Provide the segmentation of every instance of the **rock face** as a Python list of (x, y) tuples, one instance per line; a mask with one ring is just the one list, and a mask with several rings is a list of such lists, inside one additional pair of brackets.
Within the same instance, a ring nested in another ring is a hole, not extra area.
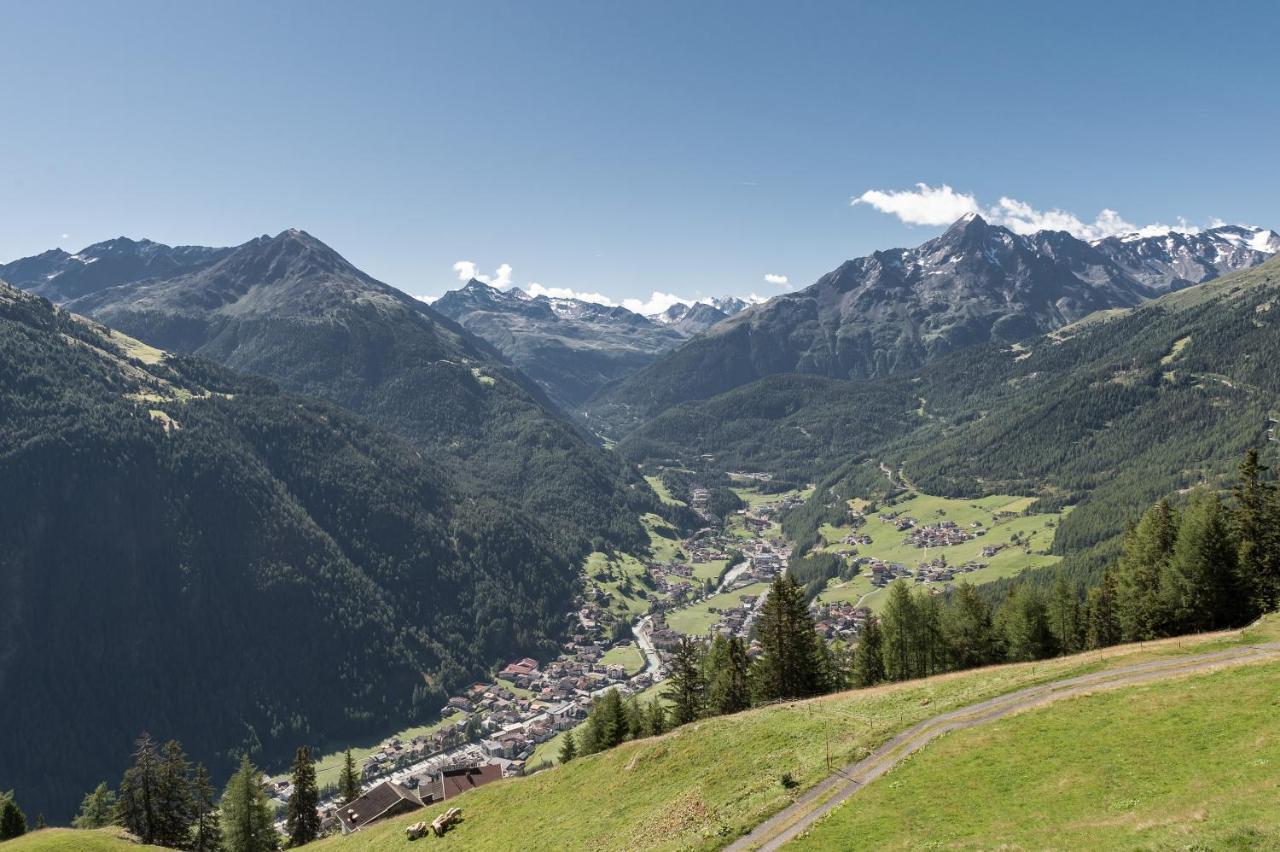
[(1196, 236), (1126, 237), (1087, 243), (1061, 231), (1019, 235), (970, 214), (955, 223), (943, 234), (913, 249), (893, 249), (846, 262), (807, 288), (749, 308), (719, 323), (600, 396), (591, 406), (593, 414), (615, 428), (633, 424), (681, 402), (709, 397), (770, 374), (795, 372), (854, 379), (887, 375), (921, 366), (946, 352), (988, 341), (1012, 342), (1066, 325), (1100, 309), (1132, 307), (1168, 289), (1260, 263), (1280, 249), (1280, 237), (1260, 230), (1224, 226)]
[(620, 306), (607, 306), (572, 298), (532, 297), (518, 288), (500, 290), (473, 279), (460, 289), (446, 293), (431, 306), (494, 346), (566, 409), (576, 409), (604, 387), (637, 372), (689, 338), (746, 307), (746, 302), (730, 297), (687, 305), (678, 303), (659, 315), (643, 316)]

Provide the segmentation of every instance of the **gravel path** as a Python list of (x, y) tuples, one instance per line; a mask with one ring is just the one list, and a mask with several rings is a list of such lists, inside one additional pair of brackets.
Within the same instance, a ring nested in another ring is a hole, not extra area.
[(944, 733), (976, 726), (1022, 711), (1040, 707), (1061, 699), (1102, 690), (1131, 686), (1231, 666), (1276, 659), (1280, 654), (1280, 643), (1265, 643), (1215, 652), (1129, 665), (1034, 686), (945, 713), (919, 723), (891, 739), (865, 759), (838, 770), (789, 806), (729, 846), (728, 850), (776, 850), (809, 828), (820, 818), (863, 786), (881, 776), (907, 757)]

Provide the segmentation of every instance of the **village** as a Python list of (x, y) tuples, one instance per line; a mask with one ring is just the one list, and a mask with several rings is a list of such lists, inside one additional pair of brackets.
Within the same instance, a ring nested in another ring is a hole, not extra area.
[[(706, 633), (747, 638), (764, 594), (741, 591), (760, 588), (785, 571), (791, 548), (777, 534), (777, 514), (800, 502), (792, 495), (740, 511), (722, 522), (706, 514), (707, 489), (693, 488), (689, 505), (709, 524), (681, 540), (673, 559), (645, 561), (643, 584), (652, 588), (647, 611), (631, 624), (628, 636), (617, 637), (617, 613), (610, 608), (610, 595), (589, 583), (571, 616), (575, 628), (558, 657), (545, 662), (530, 658), (509, 661), (489, 682), (476, 682), (452, 697), (440, 708), (441, 722), (428, 732), (406, 739), (391, 737), (357, 761), (363, 795), (341, 808), (334, 792), (319, 803), (327, 830), (348, 833), (390, 817), (415, 810), (501, 778), (544, 769), (544, 763), (530, 764), (539, 745), (583, 723), (596, 700), (612, 689), (627, 698), (661, 683), (666, 673), (664, 659), (686, 634), (671, 628), (667, 618), (689, 609), (712, 621)], [(638, 671), (605, 659), (610, 652), (634, 646), (643, 662)], [(280, 812), (292, 791), (287, 778), (263, 779)], [(694, 579), (694, 566), (724, 562), (718, 582), (699, 586)], [(712, 605), (727, 598), (732, 605)]]

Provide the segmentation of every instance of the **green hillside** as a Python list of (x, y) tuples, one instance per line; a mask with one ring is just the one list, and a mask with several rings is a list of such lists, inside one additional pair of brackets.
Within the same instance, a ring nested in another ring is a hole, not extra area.
[(1280, 846), (1280, 810), (1276, 809), (1280, 739), (1280, 663), (1271, 663), (1071, 699), (1036, 711), (946, 736), (848, 800), (789, 848), (801, 850), (900, 849), (1274, 849)]
[(3, 847), (6, 852), (139, 852), (164, 848), (155, 846), (139, 844), (121, 829), (104, 829), (92, 831), (83, 831), (60, 828), (50, 828), (32, 832), (6, 842)]
[[(661, 737), (637, 741), (525, 778), (502, 781), (466, 794), (449, 804), (463, 809), (464, 821), (446, 837), (449, 848), (472, 850), (527, 848), (590, 849), (713, 849), (721, 847), (783, 807), (827, 775), (828, 744), (832, 767), (863, 757), (896, 733), (927, 717), (1037, 683), (1129, 663), (1213, 649), (1243, 642), (1238, 632), (1118, 647), (1069, 658), (983, 669), (769, 707), (698, 722)], [(444, 808), (436, 807), (393, 820), (353, 836), (328, 838), (313, 847), (324, 852), (401, 849), (405, 845), (403, 827), (422, 818), (431, 819)], [(1280, 628), (1273, 620), (1262, 630), (1246, 634), (1249, 640), (1274, 639)], [(791, 789), (780, 782), (785, 773), (795, 782)]]

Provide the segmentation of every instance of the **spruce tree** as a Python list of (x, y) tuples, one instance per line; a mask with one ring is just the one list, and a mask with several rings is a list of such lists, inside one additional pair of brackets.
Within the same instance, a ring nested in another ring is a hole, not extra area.
[(6, 793), (0, 793), (0, 841), (16, 838), (26, 833), (27, 829), (26, 817), (16, 802), (13, 790)]
[(577, 754), (577, 749), (575, 740), (572, 732), (566, 732), (565, 736), (558, 754), (558, 759), (561, 764), (566, 764), (576, 758)]
[(893, 681), (902, 681), (918, 676), (919, 672), (916, 666), (919, 656), (916, 646), (918, 631), (918, 615), (914, 599), (907, 583), (899, 579), (890, 584), (888, 598), (881, 618), (883, 646), (884, 669), (886, 678)]
[(1248, 608), (1241, 608), (1243, 590), (1239, 587), (1237, 568), (1238, 546), (1232, 535), (1226, 513), (1217, 494), (1202, 488), (1192, 494), (1187, 508), (1182, 515), (1176, 544), (1161, 587), (1162, 599), (1174, 632), (1181, 633), (1204, 631), (1241, 623)]
[(1097, 649), (1114, 645), (1121, 641), (1122, 631), (1117, 610), (1117, 583), (1114, 570), (1108, 569), (1104, 572), (1101, 582), (1089, 591), (1086, 608), (1086, 645), (1091, 649)]
[(1001, 655), (992, 620), (990, 608), (970, 583), (963, 579), (956, 588), (944, 612), (942, 626), (944, 641), (950, 656), (952, 668), (967, 669), (990, 664), (998, 660)]
[(116, 798), (115, 792), (103, 781), (95, 789), (84, 797), (79, 812), (72, 822), (72, 826), (78, 829), (97, 829), (112, 824), (115, 818)]
[(356, 769), (352, 751), (348, 748), (345, 753), (343, 765), (339, 775), (338, 788), (339, 800), (341, 805), (346, 805), (358, 798), (360, 794), (360, 777)]
[(1275, 609), (1280, 602), (1280, 504), (1275, 487), (1263, 479), (1268, 468), (1260, 464), (1258, 450), (1250, 448), (1239, 468), (1239, 478), (1233, 492), (1235, 500), (1234, 529), (1238, 550), (1237, 562), (1240, 579), (1248, 596), (1250, 610), (1247, 617)]
[(185, 845), (189, 837), (193, 816), (190, 773), (190, 765), (179, 743), (175, 740), (169, 740), (161, 749), (155, 789), (155, 841), (157, 845), (179, 848)]
[(878, 620), (871, 616), (863, 628), (854, 651), (852, 671), (852, 685), (861, 688), (873, 686), (881, 682), (885, 679), (881, 629)]
[(297, 749), (292, 768), (292, 791), (289, 798), (286, 820), (286, 829), (289, 845), (294, 847), (301, 846), (314, 840), (318, 836), (320, 828), (320, 819), (318, 811), (319, 795), (316, 780), (315, 768), (308, 746), (302, 746)]
[(646, 714), (648, 722), (647, 726), (649, 736), (655, 736), (666, 733), (668, 721), (668, 714), (659, 697), (655, 695), (650, 703), (648, 710)]
[(201, 764), (197, 764), (193, 775), (192, 790), (193, 819), (190, 846), (191, 852), (216, 852), (222, 848), (222, 840), (219, 822), (219, 815), (215, 805), (214, 790), (207, 769)]
[(227, 852), (267, 852), (279, 847), (279, 837), (274, 829), (272, 808), (261, 783), (261, 772), (253, 766), (246, 755), (241, 758), (240, 766), (230, 779), (220, 801), (220, 826), (223, 836), (223, 845)]
[(822, 692), (825, 686), (825, 674), (815, 639), (814, 623), (808, 609), (803, 588), (788, 574), (774, 579), (760, 610), (757, 633), (761, 646), (761, 653), (754, 666), (753, 681), (755, 699), (762, 702), (775, 700), (808, 697)]
[(916, 657), (915, 669), (920, 676), (928, 676), (942, 672), (946, 669), (948, 653), (943, 639), (941, 609), (938, 598), (923, 587), (917, 587), (915, 594), (915, 608), (917, 616), (915, 624), (915, 639), (913, 643)]
[(1015, 662), (1042, 659), (1056, 654), (1056, 644), (1049, 624), (1048, 607), (1042, 594), (1028, 583), (1023, 582), (1016, 587), (1002, 606), (997, 620), (1003, 635), (1008, 659)]
[(677, 727), (691, 722), (703, 716), (705, 701), (705, 683), (703, 678), (701, 660), (702, 653), (700, 644), (684, 636), (676, 647), (669, 665), (670, 674), (666, 696), (672, 703), (671, 725)]
[(1049, 607), (1049, 625), (1056, 642), (1058, 653), (1069, 654), (1079, 651), (1083, 644), (1084, 625), (1081, 610), (1079, 589), (1068, 584), (1065, 576), (1059, 574), (1054, 587)]
[(161, 759), (149, 734), (144, 731), (136, 741), (132, 765), (125, 772), (120, 785), (117, 800), (117, 816), (116, 821), (145, 844), (155, 844), (162, 827), (158, 812), (159, 800), (159, 779)]
[(1124, 641), (1138, 641), (1161, 637), (1168, 632), (1169, 615), (1164, 606), (1161, 593), (1161, 580), (1166, 576), (1168, 564), (1172, 557), (1177, 533), (1177, 516), (1167, 500), (1160, 500), (1146, 512), (1138, 524), (1125, 534), (1122, 556), (1117, 567), (1117, 611)]
[(742, 638), (718, 635), (714, 639), (706, 657), (704, 665), (707, 688), (707, 712), (712, 715), (735, 713), (749, 708), (751, 699), (749, 671), (750, 661)]

